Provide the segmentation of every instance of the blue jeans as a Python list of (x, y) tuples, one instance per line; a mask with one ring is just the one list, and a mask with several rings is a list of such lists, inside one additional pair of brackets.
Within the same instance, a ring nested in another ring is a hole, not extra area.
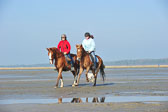
[(74, 66), (74, 62), (72, 57), (71, 57), (70, 53), (66, 55), (72, 60), (70, 61), (72, 68)]
[(95, 52), (93, 51), (89, 54), (92, 55), (94, 63), (94, 66), (96, 69), (97, 59), (95, 55)]

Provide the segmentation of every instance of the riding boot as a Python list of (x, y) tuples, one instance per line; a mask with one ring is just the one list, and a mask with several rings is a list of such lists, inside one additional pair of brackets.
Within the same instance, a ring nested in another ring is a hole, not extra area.
[(97, 68), (97, 64), (96, 57), (95, 55), (94, 61), (94, 65), (95, 69)]
[(64, 55), (67, 61), (67, 62), (71, 61), (71, 60), (67, 54)]
[(71, 62), (71, 71), (72, 71), (76, 70), (74, 68), (74, 63), (72, 59), (71, 60), (70, 64)]
[(74, 71), (74, 64), (73, 59), (70, 54), (70, 53), (67, 55), (70, 60), (69, 63), (70, 61), (71, 67), (71, 71)]
[(96, 61), (95, 52), (92, 52), (90, 53), (93, 64), (92, 69), (95, 70), (96, 68)]
[(93, 64), (92, 69), (93, 70), (97, 69), (96, 68)]
[(74, 71), (74, 67), (71, 63), (71, 71)]

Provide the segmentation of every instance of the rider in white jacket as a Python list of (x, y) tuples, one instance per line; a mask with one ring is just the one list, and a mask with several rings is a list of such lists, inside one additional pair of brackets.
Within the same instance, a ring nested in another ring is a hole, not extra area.
[(82, 43), (82, 45), (85, 51), (86, 51), (93, 56), (94, 60), (94, 66), (91, 68), (94, 69), (96, 68), (96, 63), (95, 50), (95, 43), (93, 38), (95, 38), (91, 35), (89, 34), (91, 33), (86, 32), (85, 34), (85, 38)]

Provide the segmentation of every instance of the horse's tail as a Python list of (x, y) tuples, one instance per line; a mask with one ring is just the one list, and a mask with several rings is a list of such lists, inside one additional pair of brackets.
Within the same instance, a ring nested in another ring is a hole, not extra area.
[(105, 65), (103, 64), (103, 60), (102, 63), (100, 67), (100, 73), (102, 77), (104, 83), (105, 77), (105, 71), (104, 73)]

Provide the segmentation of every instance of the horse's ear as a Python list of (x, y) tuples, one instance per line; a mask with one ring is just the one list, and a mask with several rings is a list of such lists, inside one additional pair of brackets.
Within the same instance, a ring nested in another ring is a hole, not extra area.
[(48, 50), (49, 52), (49, 48), (45, 48)]
[(76, 47), (77, 48), (80, 46), (77, 44)]

